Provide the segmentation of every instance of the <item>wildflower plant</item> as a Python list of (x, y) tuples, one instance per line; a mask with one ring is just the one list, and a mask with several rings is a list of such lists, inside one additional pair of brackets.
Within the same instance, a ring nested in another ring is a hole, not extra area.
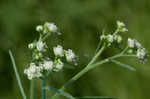
[[(32, 59), (28, 66), (25, 68), (24, 73), (31, 82), (34, 79), (41, 79), (42, 81), (42, 99), (46, 99), (46, 91), (48, 90), (52, 91), (56, 93), (51, 99), (61, 99), (60, 96), (64, 96), (69, 99), (76, 99), (76, 97), (74, 97), (70, 94), (64, 91), (71, 84), (84, 75), (84, 74), (92, 69), (97, 67), (103, 64), (108, 62), (112, 62), (124, 68), (134, 71), (136, 71), (137, 70), (133, 67), (116, 60), (117, 58), (126, 57), (134, 57), (138, 59), (142, 63), (146, 62), (148, 55), (146, 49), (135, 39), (128, 38), (127, 40), (121, 35), (128, 32), (128, 30), (123, 22), (117, 21), (117, 27), (114, 33), (108, 34), (107, 34), (103, 32), (101, 36), (100, 34), (99, 40), (100, 38), (100, 42), (97, 49), (95, 54), (91, 60), (85, 67), (85, 68), (78, 73), (69, 80), (60, 89), (52, 88), (51, 88), (46, 85), (46, 81), (50, 74), (53, 74), (53, 72), (58, 72), (62, 70), (64, 66), (64, 61), (72, 64), (73, 65), (78, 65), (77, 56), (71, 49), (64, 49), (62, 45), (57, 45), (53, 47), (53, 53), (50, 54), (55, 56), (56, 57), (52, 58), (46, 54), (44, 54), (48, 52), (48, 48), (49, 48), (45, 41), (48, 36), (55, 35), (61, 35), (57, 26), (53, 23), (46, 22), (46, 23), (42, 25), (37, 25), (36, 30), (39, 34), (39, 38), (34, 40), (33, 41), (33, 42), (28, 45), (28, 47), (32, 53)], [(123, 41), (127, 44), (126, 45), (121, 52), (113, 56), (107, 58), (103, 60), (98, 60), (98, 58), (102, 53), (105, 49), (112, 47), (116, 45), (121, 45)], [(14, 59), (12, 55), (11, 51), (9, 51), (10, 57), (11, 57), (14, 68), (18, 82), (23, 98), (26, 99), (26, 95), (23, 89), (20, 79), (19, 74), (18, 74)], [(31, 93), (30, 99), (33, 99), (33, 90), (32, 83), (31, 84)], [(96, 98), (95, 99), (105, 98), (100, 96)], [(77, 97), (77, 99), (85, 98), (87, 97)], [(87, 99), (95, 98), (91, 96), (90, 96), (91, 97)]]

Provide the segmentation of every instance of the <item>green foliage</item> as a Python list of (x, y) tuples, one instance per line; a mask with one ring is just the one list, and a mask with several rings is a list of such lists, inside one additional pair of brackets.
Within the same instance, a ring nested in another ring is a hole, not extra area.
[[(98, 40), (99, 38), (98, 33), (102, 34), (101, 33), (102, 29), (105, 28), (107, 29), (106, 33), (110, 33), (112, 29), (115, 29), (114, 24), (117, 19), (118, 19), (127, 23), (127, 26), (130, 31), (130, 33), (124, 35), (125, 38), (128, 34), (129, 35), (138, 39), (149, 51), (150, 47), (149, 32), (150, 22), (148, 21), (150, 16), (149, 12), (150, 8), (150, 0), (46, 0), (42, 1), (36, 0), (1, 0), (0, 3), (0, 42), (0, 76), (1, 80), (0, 93), (0, 98), (5, 99), (18, 99), (22, 98), (18, 96), (19, 92), (17, 88), (18, 85), (15, 83), (16, 79), (12, 72), (11, 63), (8, 56), (8, 49), (12, 49), (16, 52), (15, 59), (18, 65), (18, 71), (23, 72), (24, 67), (27, 67), (27, 61), (31, 61), (29, 57), (31, 54), (27, 48), (27, 44), (31, 42), (37, 35), (34, 28), (37, 24), (41, 24), (46, 21), (50, 21), (55, 22), (59, 26), (63, 36), (58, 38), (52, 37), (47, 40), (50, 47), (61, 41), (63, 41), (63, 45), (66, 47), (75, 49), (80, 58), (79, 66), (75, 69), (71, 70), (64, 70), (66, 71), (49, 77), (49, 85), (59, 88), (65, 81), (69, 79), (82, 69), (87, 62), (91, 59), (99, 41)], [(119, 68), (116, 69), (116, 64), (113, 66), (108, 66), (111, 64), (106, 64), (106, 65), (95, 69), (90, 72), (81, 79), (80, 79), (73, 85), (68, 89), (73, 95), (80, 96), (90, 95), (91, 96), (100, 95), (113, 96), (117, 97), (121, 99), (148, 99), (150, 96), (149, 92), (150, 88), (149, 84), (150, 82), (149, 76), (150, 74), (149, 69), (150, 62), (144, 64), (135, 63), (136, 60), (128, 58), (123, 58), (126, 60), (120, 60), (124, 63), (128, 63), (136, 67), (136, 72), (121, 72), (124, 70)], [(22, 73), (20, 73), (20, 77), (21, 77), (23, 81), (24, 89), (28, 92), (29, 87), (29, 82)], [(107, 49), (102, 55), (101, 59), (108, 57), (113, 53), (118, 51), (114, 49)], [(36, 99), (40, 97), (39, 90), (41, 90), (38, 82), (35, 85), (36, 92), (35, 97)], [(77, 90), (76, 87), (79, 87), (80, 90)], [(59, 38), (62, 40), (55, 41)], [(52, 95), (48, 92), (48, 96)]]

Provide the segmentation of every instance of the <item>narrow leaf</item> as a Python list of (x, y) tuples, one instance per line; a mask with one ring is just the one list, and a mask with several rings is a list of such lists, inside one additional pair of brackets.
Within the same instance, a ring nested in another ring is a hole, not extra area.
[(84, 97), (78, 97), (75, 99), (116, 99), (118, 98), (114, 98), (106, 96), (86, 96)]
[(135, 68), (131, 66), (120, 62), (115, 60), (112, 60), (110, 61), (124, 68), (128, 69), (132, 71), (136, 71), (136, 69)]
[(61, 90), (59, 90), (55, 88), (48, 88), (48, 90), (52, 91), (60, 95), (64, 96), (69, 99), (75, 99), (73, 96), (68, 93)]
[(16, 66), (14, 58), (11, 51), (9, 49), (9, 53), (12, 63), (13, 67), (16, 77), (18, 84), (19, 87), (22, 95), (23, 97), (23, 99), (26, 99), (26, 96), (22, 85), (18, 71)]

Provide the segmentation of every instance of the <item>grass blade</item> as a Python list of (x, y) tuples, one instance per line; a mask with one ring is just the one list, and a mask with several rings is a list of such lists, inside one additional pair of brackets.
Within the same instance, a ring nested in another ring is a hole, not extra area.
[(66, 92), (59, 90), (55, 88), (48, 88), (48, 90), (52, 91), (67, 98), (70, 99), (77, 99), (73, 97), (73, 96)]
[(131, 66), (120, 62), (115, 60), (109, 60), (112, 62), (122, 67), (132, 71), (136, 71), (136, 69)]
[(118, 98), (114, 98), (106, 96), (86, 96), (84, 97), (78, 97), (75, 99), (116, 99)]
[(21, 82), (19, 74), (17, 70), (17, 69), (14, 58), (11, 51), (9, 49), (9, 53), (12, 63), (13, 67), (16, 77), (18, 84), (19, 87), (22, 95), (23, 97), (23, 99), (26, 99), (26, 96)]

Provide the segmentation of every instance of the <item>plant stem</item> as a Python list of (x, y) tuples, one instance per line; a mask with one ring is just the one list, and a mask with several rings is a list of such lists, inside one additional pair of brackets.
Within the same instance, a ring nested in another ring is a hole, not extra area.
[(105, 43), (102, 47), (96, 54), (89, 63), (86, 67), (87, 67), (92, 64), (94, 63), (104, 50), (105, 48)]
[(11, 50), (9, 50), (9, 54), (13, 65), (13, 67), (16, 77), (18, 84), (19, 87), (22, 95), (23, 97), (23, 99), (26, 99), (26, 95), (22, 85), (18, 71), (16, 65), (14, 58), (12, 54)]
[(46, 99), (46, 79), (43, 79), (42, 82), (42, 99)]
[(51, 35), (51, 33), (47, 33), (42, 39), (44, 41), (45, 41), (47, 37)]
[[(84, 74), (89, 71), (92, 66), (91, 66), (97, 59), (103, 51), (105, 48), (105, 43), (102, 47), (96, 54), (85, 68), (77, 74), (66, 83), (60, 90), (64, 90), (65, 88), (66, 87), (78, 79)], [(56, 94), (51, 98), (53, 99), (57, 99), (58, 94)]]
[[(63, 90), (61, 91), (65, 90), (66, 87), (74, 82), (82, 76), (87, 72), (97, 67), (102, 65), (103, 64), (108, 62), (113, 59), (115, 59), (121, 57), (131, 57), (134, 55), (129, 56), (131, 55), (124, 55), (121, 53), (114, 56), (110, 57), (109, 57), (101, 61), (94, 64), (92, 64), (88, 66), (87, 66), (81, 71), (73, 77), (65, 84), (63, 84), (65, 85), (61, 87), (60, 90)], [(55, 94), (52, 98), (53, 99), (59, 99), (59, 94)]]
[(34, 80), (31, 80), (30, 83), (30, 99), (34, 99)]

